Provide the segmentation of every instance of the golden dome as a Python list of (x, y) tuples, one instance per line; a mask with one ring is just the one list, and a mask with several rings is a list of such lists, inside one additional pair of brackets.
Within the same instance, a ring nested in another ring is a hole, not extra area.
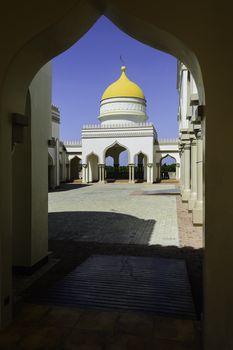
[(130, 80), (128, 78), (125, 73), (126, 67), (122, 65), (121, 69), (122, 73), (119, 79), (113, 83), (109, 85), (107, 89), (104, 92), (101, 99), (102, 100), (110, 98), (119, 97), (133, 97), (142, 99), (146, 100), (143, 92), (139, 86)]

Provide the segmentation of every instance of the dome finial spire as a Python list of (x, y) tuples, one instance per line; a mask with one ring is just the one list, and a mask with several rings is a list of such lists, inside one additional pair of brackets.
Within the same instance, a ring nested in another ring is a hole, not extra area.
[(123, 58), (121, 54), (120, 56), (120, 60), (122, 64), (121, 69), (122, 72), (125, 72), (126, 68), (124, 59)]

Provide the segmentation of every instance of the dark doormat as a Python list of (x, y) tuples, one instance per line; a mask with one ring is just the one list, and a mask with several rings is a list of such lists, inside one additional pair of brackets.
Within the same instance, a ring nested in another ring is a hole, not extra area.
[(159, 316), (186, 319), (196, 319), (196, 317), (185, 261), (178, 259), (170, 259), (145, 257), (123, 256), (95, 255), (91, 256), (63, 279), (57, 283), (51, 288), (45, 291), (35, 292), (29, 297), (30, 301), (39, 302), (82, 308), (112, 310), (134, 311), (154, 314)]

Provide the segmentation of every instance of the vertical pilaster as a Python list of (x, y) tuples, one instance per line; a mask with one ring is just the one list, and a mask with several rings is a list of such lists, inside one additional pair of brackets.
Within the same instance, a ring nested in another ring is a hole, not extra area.
[(191, 211), (193, 210), (194, 205), (197, 198), (197, 141), (194, 135), (191, 141), (191, 192), (190, 197), (188, 203), (188, 210)]
[(184, 164), (184, 185), (182, 193), (182, 201), (184, 202), (188, 202), (190, 195), (191, 190), (190, 187), (190, 149), (191, 149), (190, 145), (190, 141), (186, 141), (184, 145), (184, 158), (183, 156)]
[(180, 184), (181, 194), (184, 188), (184, 151), (182, 143), (180, 146)]
[(197, 199), (194, 205), (193, 210), (193, 224), (199, 225), (203, 224), (203, 158), (202, 151), (203, 153), (202, 144), (202, 137), (200, 129), (197, 133)]

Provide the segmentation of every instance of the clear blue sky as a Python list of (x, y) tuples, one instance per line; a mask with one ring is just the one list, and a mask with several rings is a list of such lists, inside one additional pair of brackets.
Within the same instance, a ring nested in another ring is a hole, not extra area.
[(176, 88), (176, 58), (160, 51), (147, 46), (132, 38), (120, 30), (105, 17), (101, 17), (91, 29), (74, 45), (70, 49), (53, 59), (53, 79), (52, 100), (61, 110), (61, 140), (81, 140), (81, 131), (83, 124), (91, 124), (98, 123), (99, 104), (102, 93), (109, 84), (119, 78), (121, 65), (120, 54), (124, 59), (127, 70), (127, 76), (141, 87), (147, 99), (147, 113), (149, 117), (149, 121), (153, 122), (160, 138), (171, 137), (177, 137), (178, 129), (177, 121), (178, 101), (178, 94)]

